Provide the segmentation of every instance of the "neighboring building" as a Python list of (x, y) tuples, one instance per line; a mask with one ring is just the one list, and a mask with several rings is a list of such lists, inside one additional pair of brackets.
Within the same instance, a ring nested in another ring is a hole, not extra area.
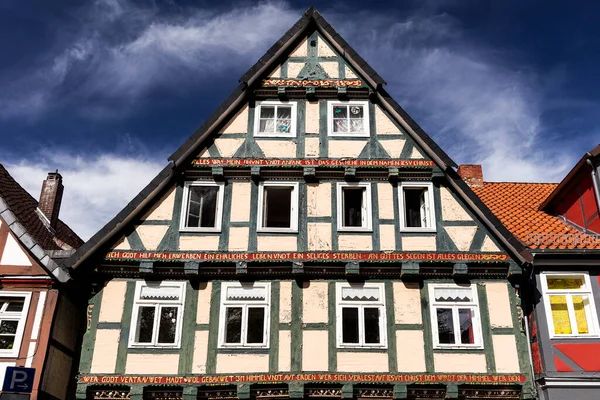
[(528, 312), (537, 387), (542, 400), (568, 399), (589, 400), (600, 398), (600, 328), (598, 323), (600, 314), (600, 263), (599, 174), (600, 146), (587, 153), (560, 184), (530, 183), (500, 183), (484, 182), (480, 166), (461, 166), (458, 171), (485, 203), (514, 235), (530, 248), (533, 258), (532, 290), (525, 303), (533, 305)]
[(525, 251), (456, 174), (454, 163), (382, 88), (385, 83), (313, 8), (309, 10), (242, 78), (238, 88), (188, 141), (170, 157), (170, 163), (134, 200), (65, 263), (78, 281), (87, 279), (94, 290), (89, 300), (89, 330), (84, 334), (76, 397), (82, 399), (147, 399), (420, 398), (517, 399), (534, 397), (526, 336), (519, 318), (518, 287)]
[(58, 264), (73, 253), (84, 242), (58, 217), (63, 193), (62, 176), (57, 172), (48, 174), (48, 178), (43, 183), (39, 202), (32, 197), (12, 178), (0, 163), (0, 382), (4, 381), (6, 366), (35, 367), (36, 372), (31, 399), (67, 399), (67, 388), (73, 385), (70, 378), (76, 347), (78, 326), (76, 308), (67, 294), (67, 283), (70, 279), (68, 270)]

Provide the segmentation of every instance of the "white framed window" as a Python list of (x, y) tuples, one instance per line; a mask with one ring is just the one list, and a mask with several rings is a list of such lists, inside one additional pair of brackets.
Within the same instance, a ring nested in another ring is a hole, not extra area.
[(600, 335), (600, 333), (589, 274), (584, 272), (554, 273), (547, 272), (540, 275), (545, 307), (549, 328), (551, 338), (592, 337)]
[(408, 232), (436, 232), (435, 211), (433, 192), (433, 184), (429, 182), (401, 182), (399, 186), (400, 224), (401, 231)]
[(372, 211), (371, 188), (371, 182), (352, 183), (338, 182), (337, 187), (337, 227), (338, 231), (372, 231)]
[(255, 111), (254, 137), (288, 137), (292, 138), (296, 137), (297, 106), (297, 102), (266, 101), (258, 102)]
[(139, 281), (136, 285), (129, 340), (129, 347), (152, 347), (156, 348), (163, 347), (176, 348), (180, 347), (183, 312), (183, 306), (185, 299), (185, 282), (161, 281), (163, 282)]
[(483, 348), (480, 318), (480, 312), (477, 291), (477, 285), (473, 284), (468, 285), (446, 284), (429, 284), (429, 294), (433, 341), (434, 348)]
[(220, 232), (222, 223), (224, 192), (224, 183), (212, 181), (191, 181), (185, 183), (183, 193), (183, 200), (180, 227), (180, 231), (203, 232)]
[(335, 136), (370, 137), (369, 107), (369, 101), (328, 101), (328, 136)]
[(18, 357), (19, 352), (21, 345), (31, 298), (31, 293), (27, 292), (20, 292), (0, 291), (0, 357)]
[(252, 283), (240, 282), (224, 282), (221, 287), (221, 300), (219, 334), (219, 347), (226, 348), (245, 348), (250, 347), (269, 348), (270, 319), (270, 282), (256, 282)]
[(257, 231), (262, 232), (289, 232), (293, 233), (298, 231), (298, 214), (299, 192), (299, 184), (296, 182), (274, 182), (269, 181), (259, 183)]
[(387, 344), (387, 326), (386, 321), (384, 283), (360, 283), (336, 282), (337, 344), (339, 348), (345, 347), (374, 348), (385, 348)]

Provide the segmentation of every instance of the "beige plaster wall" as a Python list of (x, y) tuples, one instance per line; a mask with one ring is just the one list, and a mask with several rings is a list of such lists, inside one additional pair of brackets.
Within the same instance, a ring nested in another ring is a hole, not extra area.
[(123, 237), (120, 242), (119, 241), (113, 249), (116, 250), (131, 250), (131, 247), (127, 238), (125, 237)]
[(302, 298), (303, 300), (303, 312), (302, 319), (303, 323), (328, 323), (328, 282), (315, 281), (303, 282)]
[(303, 331), (302, 365), (302, 371), (328, 371), (328, 331), (318, 331)]
[(381, 224), (380, 227), (380, 250), (384, 251), (389, 250), (396, 250), (395, 238), (396, 230), (394, 225), (388, 224)]
[(296, 234), (291, 236), (257, 236), (257, 251), (297, 251), (297, 238)]
[(389, 117), (388, 117), (378, 104), (375, 107), (376, 132), (378, 134), (400, 134), (402, 133), (399, 129)]
[(305, 140), (305, 157), (310, 158), (312, 158), (319, 157), (320, 153), (320, 139), (317, 137), (306, 137)]
[(463, 354), (449, 353), (439, 354), (434, 354), (434, 362), (435, 372), (445, 372), (452, 373), (450, 372), (463, 373), (483, 373), (487, 372), (486, 362), (484, 354)]
[(146, 250), (156, 250), (161, 241), (166, 233), (169, 227), (166, 225), (139, 225), (136, 230)]
[(420, 286), (418, 282), (413, 282), (395, 281), (393, 284), (394, 304), (395, 324), (422, 324), (422, 316), (421, 299)]
[(108, 373), (110, 374), (115, 373), (118, 349), (120, 341), (120, 329), (97, 329), (90, 371), (92, 373)]
[(516, 373), (520, 372), (519, 362), (517, 348), (516, 339), (514, 335), (493, 335), (492, 338), (494, 350), (494, 357), (497, 373)]
[(99, 322), (121, 322), (124, 308), (125, 298), (125, 294), (127, 286), (127, 281), (112, 280), (107, 283), (103, 289), (99, 317)]
[(332, 250), (332, 240), (331, 223), (307, 223), (308, 246), (308, 250)]
[(175, 187), (172, 187), (168, 192), (162, 199), (157, 202), (157, 206), (143, 219), (145, 220), (171, 220), (173, 215), (174, 204), (175, 196)]
[(228, 251), (247, 251), (248, 246), (249, 234), (249, 227), (229, 227), (229, 244)]
[(487, 295), (487, 300), (491, 326), (495, 328), (498, 327), (513, 327), (512, 315), (508, 290), (508, 284), (504, 282), (488, 282), (485, 284), (485, 288)]
[(337, 370), (340, 372), (389, 372), (389, 367), (388, 354), (384, 352), (380, 353), (341, 352), (338, 351), (337, 356)]
[(128, 354), (127, 356), (125, 372), (127, 374), (148, 374), (157, 375), (166, 374), (178, 374), (179, 354)]
[(206, 368), (208, 345), (208, 341), (209, 331), (196, 331), (195, 334), (194, 348), (192, 369), (192, 373), (206, 373)]
[(345, 68), (345, 78), (350, 79), (354, 79), (359, 77), (346, 65)]
[(444, 228), (460, 252), (461, 251), (469, 251), (472, 242), (475, 234), (478, 228), (477, 226), (446, 226)]
[(283, 372), (287, 372), (291, 370), (291, 331), (279, 331), (279, 344), (278, 367), (278, 371)]
[(305, 64), (304, 62), (288, 62), (287, 72), (289, 80), (290, 79), (295, 79), (299, 74)]
[(307, 40), (309, 39), (305, 39), (294, 50), (290, 55), (290, 57), (307, 57), (307, 53), (308, 49)]
[(423, 159), (424, 157), (420, 151), (415, 147), (414, 147), (409, 157), (411, 159)]
[(486, 236), (483, 242), (481, 250), (485, 252), (500, 252), (501, 250), (493, 241), (489, 236)]
[(217, 354), (216, 369), (216, 373), (245, 373), (264, 372), (268, 372), (269, 368), (269, 354)]
[(197, 310), (196, 317), (196, 324), (206, 324), (210, 323), (210, 308), (212, 292), (212, 282), (209, 281), (204, 284), (201, 283), (197, 292), (198, 294)]
[(251, 184), (250, 182), (232, 182), (232, 195), (231, 220), (233, 222), (248, 222), (250, 217), (250, 210)]
[(317, 51), (318, 57), (335, 57), (336, 55), (332, 48), (329, 45), (326, 41), (320, 35), (317, 41)]
[(246, 139), (242, 138), (226, 138), (226, 136), (222, 136), (216, 139), (214, 143), (218, 150), (221, 157), (228, 158), (232, 157), (235, 153), (240, 147)]
[(69, 371), (72, 365), (72, 358), (54, 347), (49, 347), (48, 354), (46, 360), (47, 363), (51, 363), (52, 367), (44, 375), (42, 383), (42, 390), (59, 399), (65, 399), (66, 397), (70, 379), (70, 374), (64, 373), (64, 371)]
[(442, 215), (443, 221), (472, 221), (472, 218), (468, 214), (462, 205), (455, 199), (451, 193), (448, 188), (442, 186), (440, 189)]
[(395, 212), (393, 200), (393, 193), (394, 187), (389, 183), (377, 183), (377, 189), (379, 208), (379, 219), (393, 219), (395, 215)]
[(281, 78), (281, 66), (279, 66), (268, 76), (271, 78)]
[(244, 105), (238, 112), (228, 123), (220, 133), (224, 134), (239, 133), (248, 133), (248, 105)]
[(179, 250), (202, 251), (204, 250), (209, 251), (214, 251), (218, 250), (219, 243), (220, 239), (220, 235), (216, 234), (211, 235), (193, 236), (180, 236), (179, 241)]
[(320, 133), (320, 122), (319, 105), (319, 101), (313, 102), (306, 101), (306, 110), (305, 133)]
[(418, 330), (407, 330), (403, 331), (396, 331), (397, 362), (398, 372), (426, 372), (424, 336), (422, 331)]
[(279, 318), (279, 323), (291, 323), (292, 315), (291, 307), (292, 299), (292, 281), (280, 281), (280, 294), (279, 299), (280, 303)]
[(367, 251), (372, 250), (372, 235), (346, 235), (340, 234), (338, 237), (338, 246), (339, 250), (343, 251), (348, 250), (360, 250)]
[(332, 212), (331, 193), (331, 184), (327, 181), (322, 183), (313, 183), (307, 184), (307, 213), (309, 217), (330, 217)]
[(296, 142), (292, 140), (261, 140), (257, 139), (256, 141), (259, 146), (262, 150), (267, 158), (296, 158)]
[(392, 158), (400, 158), (400, 156), (404, 147), (405, 143), (405, 139), (400, 139), (384, 140), (380, 139), (379, 141), (382, 146), (386, 151)]
[(402, 251), (436, 251), (436, 237), (433, 235), (429, 235), (409, 237), (404, 236), (403, 237), (401, 233)]
[(356, 158), (361, 152), (367, 143), (367, 141), (361, 141), (357, 140), (353, 141), (341, 140), (330, 140), (328, 143), (328, 156), (331, 158), (343, 158), (347, 157)]
[(320, 64), (323, 69), (330, 78), (339, 78), (339, 63), (336, 61), (321, 61)]

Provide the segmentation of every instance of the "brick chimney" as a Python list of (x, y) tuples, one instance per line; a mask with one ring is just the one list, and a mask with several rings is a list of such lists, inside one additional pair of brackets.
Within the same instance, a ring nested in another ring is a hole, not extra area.
[(479, 164), (460, 164), (457, 172), (459, 175), (469, 186), (474, 187), (482, 187), (484, 182), (483, 179), (482, 166)]
[(55, 229), (57, 224), (62, 198), (64, 187), (62, 183), (62, 176), (57, 171), (48, 173), (47, 179), (43, 181), (38, 208), (47, 217), (50, 222), (50, 226)]

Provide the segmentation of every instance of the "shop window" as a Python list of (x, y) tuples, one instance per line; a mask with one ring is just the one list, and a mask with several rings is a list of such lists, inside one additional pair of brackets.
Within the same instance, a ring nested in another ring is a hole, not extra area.
[(224, 184), (220, 182), (206, 181), (186, 182), (184, 188), (182, 213), (180, 225), (180, 230), (184, 231), (213, 232), (220, 232), (222, 221)]
[(27, 314), (29, 307), (31, 294), (18, 292), (0, 292), (0, 356), (5, 357), (17, 357), (19, 352), (25, 326)]
[(257, 228), (259, 232), (297, 232), (298, 228), (298, 183), (280, 182), (261, 182), (259, 189), (258, 227)]
[(386, 320), (384, 287), (382, 283), (375, 283), (353, 284), (344, 282), (336, 284), (337, 311), (337, 339), (338, 347), (383, 348), (387, 346), (386, 337)]
[(296, 137), (296, 121), (297, 107), (295, 102), (263, 101), (258, 104), (255, 110), (255, 121), (254, 136), (259, 137)]
[(328, 104), (328, 136), (370, 137), (369, 114), (369, 105), (368, 101), (330, 101)]
[(372, 227), (371, 187), (371, 183), (338, 183), (337, 190), (337, 201), (338, 219), (337, 223), (338, 231), (370, 231)]
[(435, 231), (435, 217), (433, 195), (433, 184), (425, 182), (403, 182), (399, 185), (400, 195), (400, 222), (402, 231), (412, 232)]

